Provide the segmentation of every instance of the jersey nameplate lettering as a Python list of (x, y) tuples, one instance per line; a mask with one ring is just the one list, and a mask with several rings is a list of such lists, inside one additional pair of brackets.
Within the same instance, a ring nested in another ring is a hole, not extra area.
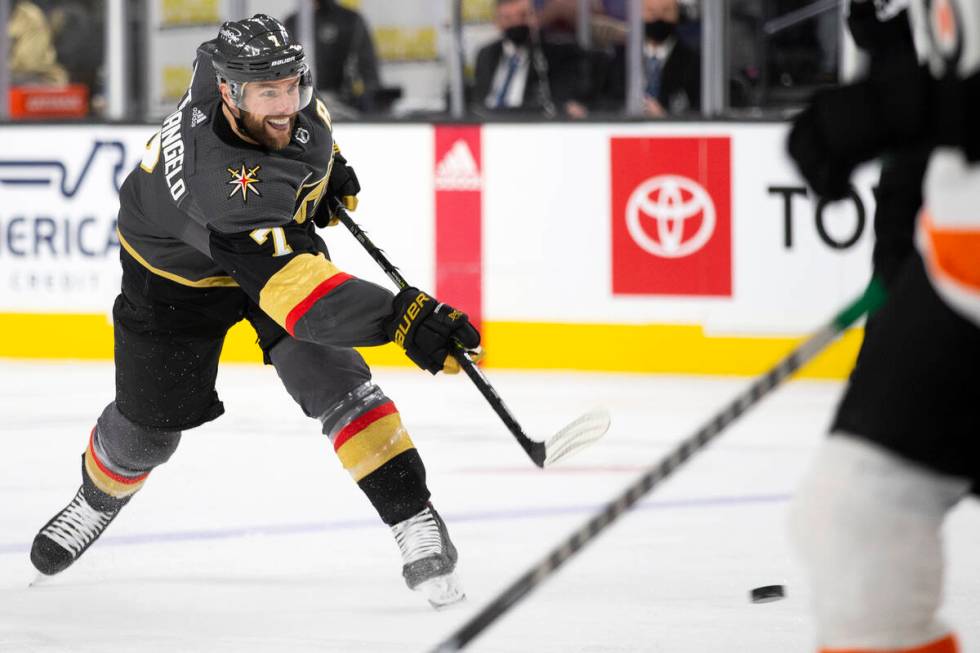
[(186, 186), (181, 174), (183, 170), (184, 146), (181, 136), (181, 127), (182, 111), (178, 110), (166, 118), (162, 126), (160, 136), (160, 145), (163, 151), (164, 163), (164, 176), (172, 197), (176, 203), (186, 194)]

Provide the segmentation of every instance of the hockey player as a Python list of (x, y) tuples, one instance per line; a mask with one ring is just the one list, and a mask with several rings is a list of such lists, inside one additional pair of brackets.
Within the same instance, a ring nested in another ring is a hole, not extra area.
[[(888, 286), (895, 278), (905, 259), (913, 251), (912, 236), (915, 229), (915, 218), (922, 204), (922, 183), (932, 146), (925, 137), (892, 147), (882, 156), (881, 175), (875, 190), (874, 247), (871, 272)], [(855, 2), (848, 9), (847, 24), (856, 44), (868, 55), (867, 83), (886, 83), (917, 68), (917, 58), (907, 11), (908, 0), (885, 3)], [(820, 95), (794, 121), (789, 143), (790, 152), (813, 183), (815, 192), (825, 199), (842, 199), (850, 190), (850, 174), (853, 163), (839, 159), (827, 151), (827, 134), (835, 132), (844, 118), (834, 109), (839, 91), (831, 90)]]
[(424, 466), (391, 400), (372, 381), (368, 367), (353, 347), (398, 342), (414, 362), (431, 373), (459, 371), (449, 353), (456, 341), (472, 351), (481, 338), (463, 314), (413, 287), (396, 294), (338, 270), (313, 226), (330, 222), (329, 201), (337, 197), (352, 209), (360, 184), (333, 140), (330, 117), (322, 101), (315, 96), (305, 54), (276, 19), (263, 15), (222, 25), (217, 38), (199, 47), (190, 89), (148, 143), (141, 163), (121, 188), (118, 224), (123, 273), (121, 293), (113, 306), (117, 395), (98, 418), (82, 457), (82, 484), (75, 497), (38, 532), (30, 558), (41, 574), (57, 574), (73, 563), (103, 532), (146, 481), (151, 471), (173, 455), (183, 432), (216, 418), (224, 412), (214, 387), (220, 350), (228, 328), (245, 318), (255, 327), (264, 356), (305, 414), (320, 421), (341, 462), (391, 530), (402, 556), (404, 580), (438, 608), (464, 598), (454, 573), (457, 554), (442, 519), (429, 502)]
[[(922, 204), (921, 188), (931, 146), (924, 134), (918, 139), (896, 144), (883, 153), (881, 175), (875, 192), (876, 208), (873, 222), (875, 235), (872, 262), (873, 275), (890, 287), (906, 257), (912, 253), (915, 218)], [(791, 153), (819, 196), (832, 200), (843, 199), (850, 191), (850, 174), (853, 168), (851, 143), (835, 141), (834, 136), (851, 111), (850, 88), (823, 91), (795, 118), (788, 145)], [(856, 44), (868, 57), (868, 70), (864, 84), (887, 84), (917, 69), (917, 56), (907, 13), (908, 0), (893, 0), (889, 2), (854, 2), (848, 7), (847, 24)]]
[[(830, 432), (796, 496), (791, 511), (791, 533), (812, 582), (819, 648), (826, 653), (958, 653), (954, 632), (937, 618), (943, 579), (941, 527), (946, 513), (968, 494), (980, 492), (980, 372), (980, 158), (980, 136), (974, 119), (980, 107), (980, 5), (977, 0), (914, 0), (909, 4), (913, 30), (923, 66), (885, 80), (866, 81), (841, 89), (839, 108), (851, 108), (837, 130), (856, 139), (847, 147), (839, 132), (828, 135), (830, 151), (842, 168), (826, 165), (822, 170), (847, 177), (853, 166), (887, 148), (925, 137), (933, 146), (924, 186), (924, 204), (916, 225), (916, 252), (904, 262), (890, 287), (889, 299), (876, 316), (875, 329), (868, 331), (859, 362), (852, 374)], [(801, 169), (816, 189), (822, 182), (816, 167), (801, 164)], [(876, 1), (879, 11), (888, 11), (890, 2)]]

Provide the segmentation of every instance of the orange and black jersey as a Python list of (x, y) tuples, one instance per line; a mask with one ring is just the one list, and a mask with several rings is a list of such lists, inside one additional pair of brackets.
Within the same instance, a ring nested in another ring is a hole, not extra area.
[(121, 246), (149, 271), (191, 288), (240, 287), (262, 310), (297, 338), (338, 345), (366, 345), (387, 343), (381, 322), (391, 314), (392, 294), (381, 287), (341, 272), (327, 257), (325, 245), (315, 232), (313, 217), (324, 196), (333, 163), (334, 145), (328, 111), (319, 97), (297, 115), (290, 144), (282, 150), (272, 151), (246, 142), (235, 134), (222, 110), (210, 57), (209, 42), (199, 48), (191, 88), (147, 145), (142, 162), (127, 178), (120, 192), (119, 234)]

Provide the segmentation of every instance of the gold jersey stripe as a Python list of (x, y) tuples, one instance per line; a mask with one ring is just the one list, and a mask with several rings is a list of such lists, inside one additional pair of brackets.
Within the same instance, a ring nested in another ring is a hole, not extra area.
[(281, 269), (269, 278), (260, 292), (259, 303), (263, 311), (281, 325), (285, 326), (288, 313), (304, 300), (322, 283), (341, 271), (321, 253), (315, 255), (304, 252), (294, 257)]
[(209, 277), (199, 280), (190, 280), (170, 272), (165, 271), (155, 267), (150, 264), (128, 243), (117, 227), (117, 236), (122, 247), (135, 259), (144, 267), (153, 273), (169, 280), (185, 286), (200, 288), (221, 287), (238, 287), (238, 284), (230, 276), (223, 276)]
[(337, 456), (356, 482), (362, 479), (401, 453), (414, 448), (414, 444), (402, 424), (398, 412), (375, 421), (341, 446), (337, 452)]
[(333, 166), (333, 159), (331, 158), (328, 165), (326, 174), (320, 179), (301, 186), (297, 191), (297, 199), (304, 191), (306, 194), (298, 204), (298, 208), (294, 214), (293, 219), (296, 223), (301, 224), (305, 222), (310, 216), (312, 216), (323, 197)]

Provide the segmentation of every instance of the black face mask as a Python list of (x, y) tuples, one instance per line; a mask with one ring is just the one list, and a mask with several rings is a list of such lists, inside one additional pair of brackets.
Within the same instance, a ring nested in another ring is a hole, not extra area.
[(660, 43), (664, 42), (674, 34), (677, 24), (673, 22), (669, 22), (664, 20), (658, 20), (644, 23), (645, 35), (647, 39)]
[(503, 33), (505, 39), (519, 47), (525, 45), (530, 41), (531, 35), (530, 25), (519, 25), (506, 28)]

